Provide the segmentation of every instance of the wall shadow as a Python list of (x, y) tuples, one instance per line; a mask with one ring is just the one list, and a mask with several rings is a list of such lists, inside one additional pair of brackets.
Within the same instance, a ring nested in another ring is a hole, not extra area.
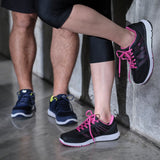
[[(7, 58), (10, 58), (9, 45), (9, 35), (10, 31), (9, 24), (9, 12), (5, 9), (0, 7), (0, 54), (1, 54)], [(0, 2), (1, 4), (1, 0)]]
[(93, 107), (93, 105), (90, 98), (89, 93), (89, 89), (91, 77), (91, 73), (89, 59), (89, 51), (90, 53), (89, 46), (89, 40), (88, 36), (84, 35), (83, 38), (82, 46), (81, 57), (82, 74), (82, 91), (81, 96), (79, 101), (84, 105), (85, 104), (90, 106)]
[(51, 27), (45, 23), (43, 23), (42, 25), (42, 29), (43, 45), (43, 69), (44, 77), (45, 77), (44, 79), (50, 83), (53, 84), (53, 73), (51, 61), (50, 55), (50, 51), (52, 36), (52, 27)]
[[(121, 66), (121, 74), (120, 79), (118, 73), (119, 61), (117, 57), (116, 58), (116, 78), (115, 76), (116, 83), (116, 87), (117, 97), (118, 103), (119, 113), (117, 116), (117, 120), (125, 126), (128, 127), (130, 127), (130, 122), (129, 117), (126, 112), (126, 102), (127, 78), (127, 63), (126, 61), (122, 61)], [(126, 25), (126, 14), (130, 7), (133, 1), (134, 0), (123, 0), (121, 1), (117, 0), (113, 0), (112, 3), (112, 11), (113, 21), (119, 25), (123, 27), (127, 26)], [(116, 44), (115, 46), (115, 50), (119, 49), (119, 48)]]

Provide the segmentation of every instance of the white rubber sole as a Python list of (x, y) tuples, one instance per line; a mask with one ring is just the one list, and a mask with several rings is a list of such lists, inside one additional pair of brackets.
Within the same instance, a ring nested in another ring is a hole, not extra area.
[[(94, 138), (95, 142), (99, 142), (112, 141), (118, 139), (120, 136), (120, 132), (118, 131), (117, 133), (110, 135), (101, 136)], [(94, 143), (93, 139), (91, 139), (85, 142), (81, 143), (69, 143), (64, 141), (60, 138), (59, 137), (60, 142), (64, 145), (72, 147), (79, 147), (86, 146), (92, 143)]]
[[(14, 113), (16, 114), (11, 114), (11, 117), (14, 118), (18, 117), (31, 118), (33, 115), (33, 113), (29, 114), (21, 113)], [(36, 107), (34, 106), (33, 105), (32, 111), (34, 111)]]
[(55, 118), (56, 124), (61, 125), (66, 125), (72, 122), (73, 123), (77, 123), (77, 119), (71, 118), (73, 119), (67, 119), (67, 120), (63, 122), (59, 121), (57, 121), (56, 116), (55, 114), (48, 109), (48, 115), (53, 118)]
[(146, 31), (147, 44), (148, 54), (149, 54), (150, 66), (148, 74), (144, 82), (137, 85), (141, 85), (146, 83), (149, 79), (152, 73), (154, 64), (153, 56), (152, 47), (152, 27), (150, 23), (146, 20), (141, 20), (141, 22), (145, 25)]
[(28, 115), (27, 113), (27, 115), (23, 113), (17, 113), (15, 114), (11, 114), (11, 117), (14, 118), (21, 116), (22, 117), (29, 118), (33, 116), (33, 113)]

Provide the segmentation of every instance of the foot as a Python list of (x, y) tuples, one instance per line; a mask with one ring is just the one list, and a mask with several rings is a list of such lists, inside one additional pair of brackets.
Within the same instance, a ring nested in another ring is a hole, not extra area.
[(77, 117), (75, 113), (74, 113), (68, 98), (67, 95), (63, 94), (60, 94), (60, 95), (53, 97), (53, 95), (50, 99), (50, 106), (48, 110), (48, 115), (56, 119), (56, 123), (59, 125), (65, 125), (77, 123)]
[(121, 64), (121, 60), (127, 60), (129, 64), (130, 69), (129, 71), (129, 80), (130, 78), (130, 71), (131, 69), (132, 73), (133, 81), (137, 84), (145, 84), (149, 79), (151, 75), (153, 68), (153, 63), (152, 44), (152, 28), (150, 23), (146, 20), (142, 20), (138, 23), (136, 23), (131, 25), (126, 28), (127, 29), (131, 31), (135, 34), (135, 39), (132, 44), (128, 47), (124, 49), (122, 48), (116, 52), (117, 57), (118, 55), (119, 61), (119, 75), (120, 77), (120, 73), (121, 69), (120, 70)]
[(33, 112), (34, 112), (36, 108), (35, 105), (35, 95), (32, 90), (28, 89), (22, 89), (24, 90), (19, 90), (21, 91), (17, 92), (18, 97), (18, 101), (17, 101), (15, 106), (13, 107), (11, 115), (12, 118), (20, 117), (29, 118), (33, 116)]
[[(62, 134), (59, 140), (64, 145), (72, 147), (79, 147), (88, 145), (95, 142), (104, 141), (108, 141), (115, 140), (119, 138), (120, 134), (117, 128), (117, 124), (116, 121), (113, 116), (112, 116), (111, 120), (109, 124), (105, 124), (104, 122), (100, 121), (98, 117), (94, 114), (92, 114), (92, 110), (91, 112), (90, 110), (86, 112), (86, 116), (88, 117), (82, 124), (75, 129), (69, 132)], [(90, 115), (87, 114), (90, 113)]]

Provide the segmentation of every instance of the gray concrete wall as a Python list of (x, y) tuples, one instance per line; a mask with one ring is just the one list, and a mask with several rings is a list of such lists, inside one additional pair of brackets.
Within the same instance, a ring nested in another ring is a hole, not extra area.
[(154, 68), (153, 73), (151, 78), (147, 84), (142, 86), (132, 85), (128, 85), (129, 93), (130, 91), (129, 95), (132, 95), (132, 102), (129, 102), (127, 106), (128, 108), (128, 113), (130, 117), (131, 127), (134, 130), (148, 137), (154, 141), (159, 142), (160, 144), (160, 97), (159, 99), (160, 88), (159, 81), (160, 83), (159, 76), (159, 71), (160, 66), (159, 62), (160, 58), (159, 55), (160, 47), (159, 42), (160, 44), (160, 29), (159, 31), (160, 20), (159, 15), (160, 17), (160, 1), (158, 0), (135, 0), (131, 7), (127, 13), (126, 17), (127, 21), (131, 22), (132, 23), (138, 21), (142, 19), (147, 19), (152, 23), (153, 29), (153, 42), (154, 64)]
[[(122, 69), (122, 74), (120, 80), (116, 73), (116, 86), (113, 90), (112, 101), (112, 110), (116, 109), (118, 112), (118, 119), (124, 124), (130, 127), (133, 131), (137, 132), (142, 135), (155, 142), (156, 143), (160, 144), (160, 135), (159, 137), (160, 129), (159, 125), (160, 121), (160, 103), (159, 94), (160, 90), (159, 79), (159, 53), (160, 33), (159, 28), (160, 20), (159, 18), (160, 14), (160, 10), (159, 8), (160, 4), (160, 0), (152, 0), (154, 1), (146, 0), (135, 0), (129, 4), (129, 1), (123, 4), (117, 0), (114, 0), (114, 20), (123, 26), (123, 23), (120, 22), (119, 16), (126, 8), (122, 9), (124, 4), (130, 5), (126, 11), (126, 23), (133, 23), (141, 20), (142, 19), (148, 19), (152, 23), (153, 29), (153, 42), (154, 64), (154, 68), (152, 76), (148, 83), (144, 85), (140, 86), (129, 82), (127, 77), (126, 64), (127, 63), (123, 62)], [(117, 97), (118, 101), (114, 102)], [(118, 95), (116, 98), (116, 90)], [(118, 15), (117, 13), (118, 10)]]
[[(118, 68), (118, 63), (116, 63), (116, 73), (114, 85), (112, 95), (112, 113), (117, 114), (117, 119), (124, 125), (131, 128), (133, 131), (137, 132), (151, 140), (156, 143), (160, 145), (160, 135), (159, 137), (160, 129), (159, 125), (160, 121), (160, 105), (159, 94), (160, 90), (159, 79), (159, 47), (160, 37), (159, 29), (160, 19), (159, 21), (160, 11), (159, 7), (160, 5), (160, 0), (121, 0), (123, 1), (116, 0), (112, 0), (113, 20), (120, 25), (124, 26), (128, 23), (139, 21), (139, 20), (144, 18), (150, 20), (154, 28), (153, 33), (153, 47), (155, 63), (153, 74), (150, 80), (147, 84), (142, 86), (138, 86), (132, 83), (128, 82), (127, 67), (127, 63), (122, 61), (122, 69), (121, 78), (118, 78), (117, 74)], [(69, 86), (70, 92), (77, 97), (83, 102), (87, 102), (90, 106), (94, 105), (94, 100), (93, 87), (91, 78), (90, 73), (90, 69), (88, 59), (88, 41), (87, 37), (83, 37), (80, 34), (80, 40), (81, 44), (78, 58)], [(36, 60), (34, 66), (34, 73), (41, 77), (46, 79), (51, 82), (53, 81), (52, 74), (52, 69), (49, 56), (50, 43), (51, 39), (51, 27), (50, 27), (38, 20), (36, 26), (35, 34), (38, 48)], [(8, 14), (9, 13), (0, 8), (0, 25), (0, 35), (0, 52), (7, 56), (9, 52), (8, 49), (8, 43), (9, 27)]]

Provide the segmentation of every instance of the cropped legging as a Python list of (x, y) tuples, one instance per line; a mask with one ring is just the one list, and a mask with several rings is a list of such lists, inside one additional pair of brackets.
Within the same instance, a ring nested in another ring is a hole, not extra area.
[[(76, 4), (82, 4), (94, 9), (105, 16), (109, 18), (111, 18), (111, 1), (109, 0), (37, 0), (37, 12), (40, 18), (45, 22), (53, 27), (58, 28), (60, 28), (65, 22), (70, 15), (73, 7)], [(110, 61), (114, 60), (114, 55), (111, 41), (96, 37), (92, 36), (88, 36), (89, 40), (90, 59), (90, 63), (96, 63)]]

